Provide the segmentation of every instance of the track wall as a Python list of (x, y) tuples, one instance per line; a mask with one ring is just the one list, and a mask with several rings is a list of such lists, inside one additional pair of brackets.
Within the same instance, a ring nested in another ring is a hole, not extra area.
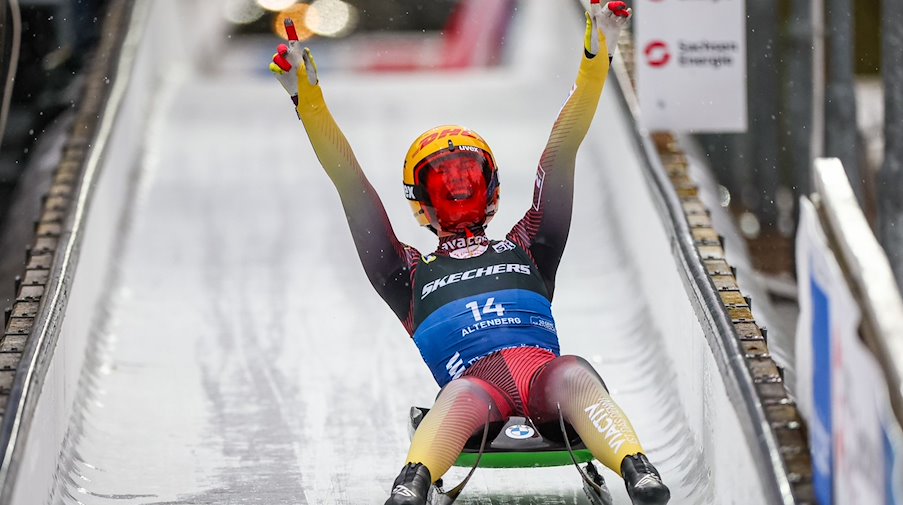
[[(136, 2), (129, 15), (118, 21), (128, 23), (128, 34), (113, 66), (115, 73), (89, 85), (109, 86), (96, 131), (89, 136), (81, 181), (73, 181), (75, 190), (54, 257), (40, 310), (17, 372), (13, 395), (4, 415), (5, 454), (0, 474), (3, 503), (30, 504), (50, 495), (58, 475), (57, 468), (72, 415), (87, 343), (108, 294), (108, 279), (115, 259), (115, 250), (128, 206), (145, 136), (146, 119), (152, 107), (156, 89), (168, 72), (177, 71), (201, 51), (202, 34), (216, 33), (218, 16), (204, 15), (198, 1), (153, 0)], [(185, 27), (189, 22), (201, 25), (196, 29)], [(129, 2), (119, 2), (116, 7), (124, 8)], [(114, 29), (107, 24), (104, 34)]]
[[(622, 157), (635, 161), (628, 165), (618, 162), (620, 157), (599, 152), (600, 159), (610, 158), (611, 162), (600, 167), (611, 190), (605, 195), (614, 200), (612, 205), (618, 209), (616, 226), (632, 255), (631, 262), (648, 304), (649, 315), (661, 336), (672, 368), (682, 404), (695, 439), (712, 474), (701, 478), (710, 479), (711, 503), (773, 503), (763, 494), (768, 487), (761, 479), (750, 448), (744, 435), (732, 399), (728, 396), (724, 377), (706, 336), (706, 329), (701, 322), (688, 295), (695, 280), (685, 278), (677, 244), (680, 234), (663, 215), (658, 188), (650, 184), (652, 168), (644, 165), (643, 145), (638, 144), (632, 130), (615, 128), (613, 124), (605, 129), (607, 145), (619, 145), (635, 151), (634, 156)], [(601, 141), (588, 138), (587, 145), (592, 149), (600, 149)], [(631, 115), (624, 105), (619, 101), (618, 114)]]
[[(110, 98), (89, 154), (85, 176), (79, 188), (75, 210), (70, 214), (48, 285), (31, 350), (19, 371), (24, 390), (19, 402), (8, 409), (10, 440), (4, 462), (3, 503), (34, 503), (34, 497), (48, 496), (55, 483), (60, 456), (75, 405), (75, 393), (85, 356), (86, 346), (108, 293), (106, 289), (117, 242), (130, 201), (145, 134), (144, 128), (158, 85), (168, 72), (178, 71), (205, 51), (202, 42), (215, 39), (217, 24), (200, 15), (200, 1), (150, 0), (136, 3), (130, 34), (122, 51), (118, 74), (112, 77)], [(764, 421), (753, 417), (741, 421), (737, 413), (743, 399), (728, 372), (731, 368), (724, 358), (726, 351), (714, 344), (712, 314), (702, 308), (725, 311), (708, 305), (699, 293), (698, 284), (710, 281), (694, 278), (679, 247), (688, 232), (677, 230), (664, 209), (663, 197), (647, 165), (645, 147), (631, 130), (614, 128), (607, 143), (636, 151), (630, 167), (614, 160), (601, 167), (610, 187), (619, 222), (615, 224), (633, 252), (633, 263), (650, 308), (650, 315), (664, 338), (683, 404), (696, 441), (712, 470), (712, 503), (779, 503), (780, 485), (767, 478), (771, 460), (760, 456), (770, 450), (750, 441), (750, 436)], [(588, 138), (588, 149), (599, 149), (599, 139)], [(622, 117), (632, 117), (624, 104), (617, 113)], [(205, 26), (189, 26), (197, 21)]]

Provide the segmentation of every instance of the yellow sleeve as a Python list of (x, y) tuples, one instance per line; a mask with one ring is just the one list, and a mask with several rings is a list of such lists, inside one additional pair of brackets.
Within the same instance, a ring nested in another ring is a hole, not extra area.
[[(609, 58), (601, 54), (591, 58), (584, 52), (578, 72), (575, 84), (570, 95), (559, 113), (552, 130), (541, 160), (541, 164), (552, 166), (554, 160), (563, 157), (575, 157), (577, 149), (582, 142), (593, 120), (609, 71)], [(573, 170), (572, 162), (568, 167)], [(604, 44), (601, 49), (606, 50)]]
[(336, 123), (326, 104), (319, 84), (310, 85), (304, 70), (298, 72), (299, 78), (299, 92), (297, 110), (318, 159), (338, 191), (360, 260), (372, 285), (403, 322), (409, 320), (411, 258), (419, 256), (414, 249), (402, 243), (397, 239), (380, 198), (364, 174), (347, 139)]
[(598, 56), (590, 57), (586, 51), (582, 59), (575, 84), (559, 113), (541, 157), (537, 171), (532, 206), (508, 234), (508, 238), (528, 251), (531, 255), (545, 281), (550, 294), (554, 292), (555, 276), (569, 233), (573, 204), (575, 166), (577, 150), (585, 137), (592, 122), (607, 78), (610, 64), (603, 37), (602, 50)]

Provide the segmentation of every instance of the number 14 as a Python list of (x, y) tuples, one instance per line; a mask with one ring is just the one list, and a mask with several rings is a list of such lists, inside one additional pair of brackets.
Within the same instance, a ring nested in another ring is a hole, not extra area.
[[(496, 313), (498, 317), (504, 316), (504, 307), (500, 304), (495, 304), (494, 296), (487, 299), (482, 311), (482, 314)], [(465, 307), (470, 308), (474, 317), (475, 321), (480, 321), (482, 317), (478, 304), (475, 300), (466, 304)]]

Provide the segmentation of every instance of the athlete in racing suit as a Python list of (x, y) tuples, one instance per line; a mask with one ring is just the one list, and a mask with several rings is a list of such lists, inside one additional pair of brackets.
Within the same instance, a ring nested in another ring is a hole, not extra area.
[[(613, 41), (632, 13), (622, 2), (609, 2), (603, 9), (596, 0), (587, 16), (585, 49), (575, 86), (562, 109), (540, 160), (532, 206), (501, 242), (487, 239), (484, 228), (497, 209), (498, 177), (491, 149), (479, 135), (461, 126), (442, 126), (428, 131), (414, 141), (405, 159), (404, 187), (417, 219), (440, 237), (437, 251), (424, 255), (397, 239), (379, 197), (363, 173), (347, 141), (325, 105), (311, 53), (294, 41), (280, 46), (269, 67), (290, 94), (320, 162), (338, 190), (360, 259), (373, 286), (397, 315), (419, 349), (442, 391), (414, 434), (406, 464), (396, 480), (387, 504), (424, 504), (429, 486), (451, 467), (468, 439), (490, 421), (501, 421), (512, 415), (527, 415), (546, 437), (560, 436), (559, 412), (597, 459), (623, 477), (634, 504), (665, 504), (671, 495), (647, 457), (629, 421), (609, 395), (602, 380), (589, 363), (578, 356), (561, 356), (551, 306), (556, 272), (567, 238), (571, 216), (576, 152), (591, 123), (608, 73), (611, 54), (606, 41)], [(597, 57), (604, 50), (610, 57)]]

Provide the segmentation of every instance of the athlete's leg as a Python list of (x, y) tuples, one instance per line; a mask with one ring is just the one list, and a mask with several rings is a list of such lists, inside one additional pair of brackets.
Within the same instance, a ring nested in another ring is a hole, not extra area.
[(498, 421), (502, 419), (500, 409), (493, 396), (496, 392), (492, 386), (480, 379), (465, 376), (450, 382), (443, 388), (434, 405), (420, 424), (413, 437), (407, 459), (408, 463), (421, 463), (429, 469), (435, 481), (439, 479), (456, 461), (468, 439), (476, 433), (482, 430), (487, 421)]
[(536, 373), (530, 388), (528, 406), (532, 418), (544, 434), (559, 431), (559, 408), (564, 419), (577, 433), (595, 458), (624, 478), (630, 495), (635, 503), (652, 504), (666, 504), (671, 494), (661, 481), (658, 473), (646, 458), (638, 438), (627, 417), (610, 396), (602, 379), (587, 361), (577, 356), (561, 356), (548, 363)]
[(558, 425), (558, 409), (559, 405), (565, 421), (574, 428), (595, 458), (614, 471), (620, 474), (620, 465), (625, 456), (644, 451), (635, 432), (626, 416), (610, 396), (601, 378), (589, 363), (577, 356), (562, 356), (550, 362), (537, 372), (531, 385), (528, 404), (534, 422), (540, 426), (546, 426), (554, 430)]
[[(481, 379), (466, 376), (452, 381), (443, 388), (433, 406), (415, 431), (407, 458), (407, 463), (393, 485), (391, 496), (385, 505), (424, 505), (429, 485), (441, 478), (457, 459), (469, 438), (482, 430), (487, 421), (500, 421), (509, 409), (496, 389)], [(499, 410), (500, 403), (505, 411)]]

